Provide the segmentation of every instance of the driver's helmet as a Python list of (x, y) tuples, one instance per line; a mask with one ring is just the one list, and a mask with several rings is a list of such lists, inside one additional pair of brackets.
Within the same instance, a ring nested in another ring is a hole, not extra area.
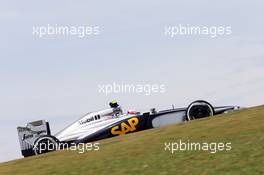
[(116, 100), (114, 100), (109, 103), (110, 106), (113, 110), (113, 115), (117, 117), (122, 116), (123, 112), (121, 106), (120, 107)]
[(111, 108), (115, 108), (119, 107), (119, 106), (116, 100), (114, 100), (109, 103), (109, 104)]

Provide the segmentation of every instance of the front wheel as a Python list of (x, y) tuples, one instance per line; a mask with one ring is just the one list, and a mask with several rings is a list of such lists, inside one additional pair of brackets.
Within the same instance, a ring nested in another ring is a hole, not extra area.
[(209, 103), (205, 101), (201, 100), (197, 100), (199, 101), (192, 102), (187, 108), (186, 112), (186, 116), (187, 120), (191, 120), (203, 118), (213, 116), (215, 113), (213, 106)]

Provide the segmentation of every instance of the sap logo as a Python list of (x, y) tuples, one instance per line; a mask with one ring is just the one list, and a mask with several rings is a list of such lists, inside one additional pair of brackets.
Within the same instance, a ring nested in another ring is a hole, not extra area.
[(128, 125), (126, 122), (122, 122), (121, 125), (116, 126), (111, 129), (111, 133), (114, 135), (123, 135), (129, 132), (132, 132), (136, 130), (136, 126), (139, 122), (138, 118), (132, 118), (128, 120), (127, 119)]

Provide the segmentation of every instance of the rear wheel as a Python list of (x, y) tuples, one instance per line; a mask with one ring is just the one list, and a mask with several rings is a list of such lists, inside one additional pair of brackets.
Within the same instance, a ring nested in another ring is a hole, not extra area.
[(187, 120), (191, 120), (203, 118), (213, 116), (215, 113), (213, 106), (209, 103), (205, 101), (199, 100), (198, 101), (192, 102), (188, 107), (186, 111), (186, 116)]
[(53, 136), (45, 135), (47, 136), (42, 136), (40, 137), (36, 140), (33, 148), (35, 155), (42, 154), (49, 152), (55, 151), (59, 149), (59, 143), (58, 139), (57, 139)]

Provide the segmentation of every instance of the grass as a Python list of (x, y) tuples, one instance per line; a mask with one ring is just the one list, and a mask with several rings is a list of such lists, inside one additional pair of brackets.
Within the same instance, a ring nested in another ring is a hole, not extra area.
[[(106, 174), (113, 174), (117, 175), (122, 174), (189, 174), (219, 174), (223, 175), (236, 174), (264, 174), (264, 106), (260, 106), (218, 116), (169, 126), (161, 128), (148, 130), (123, 136), (107, 139), (100, 141), (100, 151), (91, 151), (80, 154), (75, 151), (59, 151), (37, 156), (12, 161), (0, 164), (0, 174), (7, 175), (56, 175), (61, 175), (65, 174), (69, 175)], [(180, 142), (178, 140), (201, 143), (206, 142), (208, 143), (231, 142), (232, 149), (229, 151), (219, 151), (214, 154), (207, 151), (175, 151), (173, 154), (167, 150), (166, 152), (164, 143), (175, 142)]]

